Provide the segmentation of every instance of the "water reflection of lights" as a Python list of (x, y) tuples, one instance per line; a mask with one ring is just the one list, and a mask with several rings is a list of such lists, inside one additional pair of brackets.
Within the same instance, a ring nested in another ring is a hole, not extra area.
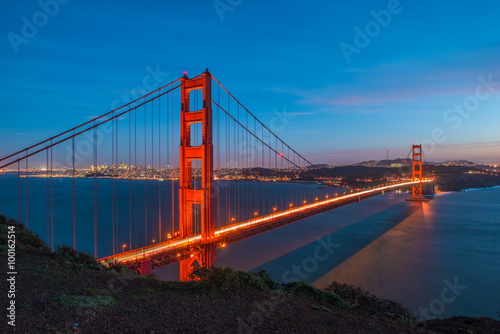
[[(390, 228), (381, 235), (372, 235), (372, 240), (368, 231), (364, 235), (369, 243), (363, 244), (363, 236), (345, 240), (343, 252), (337, 252), (338, 263), (329, 266), (327, 271), (310, 283), (318, 288), (323, 288), (336, 281), (358, 286), (375, 294), (383, 296), (393, 294), (402, 290), (408, 290), (405, 282), (412, 281), (412, 290), (416, 291), (425, 289), (426, 280), (414, 278), (424, 274), (418, 271), (427, 263), (432, 263), (438, 259), (435, 255), (434, 242), (434, 228), (428, 224), (433, 222), (432, 202), (415, 202), (404, 207), (411, 210), (407, 216), (386, 226)], [(391, 273), (389, 278), (386, 273)]]

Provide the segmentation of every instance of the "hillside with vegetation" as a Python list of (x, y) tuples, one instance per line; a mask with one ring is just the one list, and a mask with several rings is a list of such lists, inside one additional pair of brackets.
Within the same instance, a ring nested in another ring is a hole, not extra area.
[[(393, 301), (378, 298), (356, 287), (334, 282), (323, 291), (302, 282), (283, 284), (274, 281), (263, 271), (256, 273), (248, 273), (227, 268), (199, 268), (192, 273), (193, 282), (172, 282), (160, 281), (153, 276), (143, 277), (130, 272), (124, 267), (112, 262), (103, 266), (90, 255), (76, 251), (66, 246), (59, 246), (53, 254), (42, 240), (19, 223), (0, 216), (0, 258), (3, 264), (7, 263), (7, 229), (14, 227), (16, 239), (16, 262), (17, 270), (15, 302), (16, 308), (15, 328), (8, 325), (3, 315), (2, 332), (33, 333), (268, 333), (457, 333), (499, 333), (500, 322), (487, 318), (454, 317), (449, 319), (417, 322), (407, 308)], [(4, 277), (1, 292), (2, 296), (7, 294)], [(6, 298), (2, 298), (2, 310), (6, 309)]]

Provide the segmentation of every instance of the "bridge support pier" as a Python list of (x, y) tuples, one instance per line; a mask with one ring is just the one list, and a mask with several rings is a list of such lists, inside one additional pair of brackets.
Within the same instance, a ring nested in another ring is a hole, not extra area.
[(201, 252), (196, 253), (193, 251), (190, 256), (190, 258), (180, 261), (180, 281), (184, 282), (192, 280), (189, 276), (193, 270), (193, 268), (197, 265), (201, 267), (210, 267), (214, 265), (216, 257), (216, 244), (212, 243), (203, 245)]

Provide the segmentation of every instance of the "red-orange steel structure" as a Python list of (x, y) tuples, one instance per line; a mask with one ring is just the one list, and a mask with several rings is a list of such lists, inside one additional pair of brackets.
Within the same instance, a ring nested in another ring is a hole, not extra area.
[(213, 244), (206, 244), (201, 246), (201, 250), (197, 252), (194, 248), (190, 250), (190, 257), (186, 259), (180, 261), (180, 281), (184, 282), (192, 280), (189, 276), (192, 271), (194, 266), (197, 264), (200, 266), (209, 267), (213, 266), (215, 264), (216, 254), (216, 244), (212, 243)]
[[(212, 127), (211, 74), (207, 71), (200, 76), (190, 79), (185, 76), (181, 79), (181, 97), (182, 101), (181, 118), (180, 168), (180, 199), (179, 203), (180, 213), (180, 232), (181, 238), (187, 238), (193, 235), (193, 205), (199, 205), (201, 210), (201, 235), (203, 243), (210, 243), (214, 238), (214, 196), (213, 173), (213, 150)], [(192, 183), (192, 160), (201, 160), (202, 180), (200, 189), (194, 189)], [(203, 105), (201, 110), (190, 111), (190, 93), (196, 90), (201, 90), (203, 94)], [(202, 131), (202, 141), (201, 146), (191, 146), (191, 124), (201, 123)]]
[(423, 200), (422, 193), (422, 146), (413, 144), (412, 149), (412, 181), (420, 181), (420, 183), (412, 187), (412, 200)]
[[(191, 254), (190, 258), (180, 261), (180, 281), (187, 281), (194, 265), (198, 262), (200, 266), (211, 267), (215, 261), (215, 247), (208, 244), (214, 241), (214, 196), (213, 173), (213, 149), (211, 83), (212, 79), (211, 74), (207, 71), (200, 76), (190, 79), (185, 75), (181, 80), (181, 134), (180, 157), (180, 197), (179, 206), (180, 218), (179, 222), (181, 238), (187, 238), (193, 235), (193, 207), (199, 204), (201, 211), (201, 241), (205, 248), (203, 252), (196, 254)], [(200, 189), (193, 189), (192, 168), (193, 160), (201, 160), (202, 180)], [(201, 110), (190, 110), (190, 93), (200, 89), (203, 95), (203, 105)], [(191, 126), (200, 122), (202, 130), (202, 141), (201, 146), (191, 146)]]

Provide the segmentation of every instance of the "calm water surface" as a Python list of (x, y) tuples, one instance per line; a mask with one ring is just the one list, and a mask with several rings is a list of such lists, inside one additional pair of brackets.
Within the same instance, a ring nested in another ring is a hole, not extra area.
[[(304, 280), (320, 288), (327, 287), (333, 280), (359, 286), (378, 296), (393, 299), (406, 305), (421, 318), (432, 317), (442, 318), (457, 315), (498, 317), (500, 310), (500, 214), (500, 187), (464, 192), (438, 194), (428, 203), (414, 203), (405, 201), (409, 194), (386, 194), (306, 219), (230, 245), (217, 251), (216, 265), (251, 271), (266, 269), (274, 279), (282, 281)], [(93, 180), (77, 179), (79, 205), (77, 209), (77, 248), (93, 253), (93, 213), (92, 206)], [(54, 237), (57, 243), (72, 244), (72, 208), (66, 194), (71, 187), (71, 178), (54, 182), (55, 202), (60, 204), (54, 214), (55, 226)], [(46, 197), (46, 179), (30, 179), (30, 227), (46, 240), (46, 203), (35, 199)], [(0, 209), (3, 214), (17, 219), (17, 178), (4, 175), (0, 177)], [(110, 194), (101, 194), (99, 216), (100, 252), (111, 252), (111, 246), (105, 237), (111, 233), (110, 220), (112, 212), (104, 202), (110, 201)], [(117, 184), (123, 205), (119, 207), (121, 239), (117, 244), (128, 241), (129, 211), (129, 182), (125, 181)], [(153, 271), (161, 279), (178, 279), (178, 263)], [(162, 190), (162, 201), (167, 208), (161, 213), (168, 215), (162, 221), (168, 221), (171, 188), (165, 186)], [(157, 207), (151, 199), (158, 189), (153, 185), (144, 191), (150, 197), (147, 208), (156, 213)], [(272, 195), (272, 188), (254, 183), (248, 187), (259, 187)], [(99, 185), (108, 190), (111, 180), (101, 180)], [(146, 231), (141, 228), (138, 232), (139, 247)], [(144, 208), (138, 205), (138, 217), (144, 216)], [(144, 183), (140, 181), (137, 188), (144, 189)], [(148, 227), (147, 234), (151, 237), (152, 229)], [(147, 215), (151, 221), (155, 219), (155, 215)]]
[(487, 316), (499, 319), (500, 303), (500, 187), (465, 192), (437, 194), (432, 201), (425, 203), (414, 203), (405, 201), (409, 194), (389, 194), (328, 212), (229, 246), (217, 253), (217, 265), (233, 267), (244, 270), (266, 269), (273, 278), (280, 280), (294, 280), (299, 278), (320, 288), (327, 287), (333, 280), (359, 286), (378, 296), (389, 298), (404, 303), (421, 318), (435, 317), (443, 318), (455, 315)]

